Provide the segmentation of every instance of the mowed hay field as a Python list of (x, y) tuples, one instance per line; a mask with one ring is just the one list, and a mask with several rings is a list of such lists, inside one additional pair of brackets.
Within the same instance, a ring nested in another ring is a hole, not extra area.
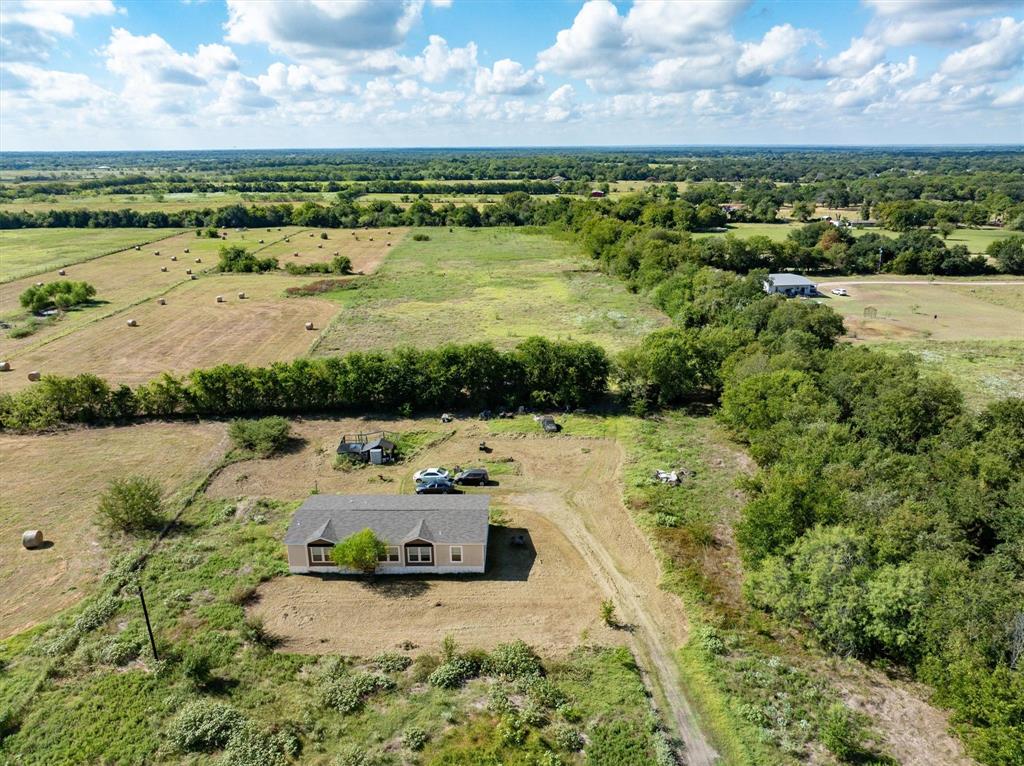
[[(168, 496), (205, 470), (209, 469), (226, 450), (225, 429), (222, 424), (184, 424), (154, 423), (127, 427), (77, 430), (42, 436), (0, 435), (0, 474), (3, 478), (3, 490), (0, 494), (0, 639), (26, 629), (80, 600), (105, 570), (109, 558), (123, 547), (106, 539), (95, 523), (94, 512), (100, 496), (110, 479), (138, 473), (159, 478)], [(19, 541), (25, 529), (41, 529), (49, 546), (35, 551), (24, 550)]]
[(450, 230), (440, 227), (417, 230), (431, 239), (417, 242), (410, 236), (394, 247), (376, 276), (330, 296), (343, 307), (317, 347), (317, 355), (401, 346), (434, 346), (446, 342), (489, 341), (502, 348), (512, 347), (530, 335), (543, 335), (551, 339), (592, 340), (613, 351), (634, 343), (669, 320), (646, 299), (628, 292), (620, 282), (600, 273), (575, 245), (531, 230), (499, 228)]
[(119, 250), (163, 239), (181, 231), (180, 229), (149, 229), (127, 228), (91, 229), (40, 228), (34, 229), (0, 230), (0, 283), (43, 272), (48, 269), (56, 269)]
[[(305, 329), (305, 322), (313, 322), (317, 332), (327, 325), (337, 309), (336, 304), (322, 298), (287, 297), (284, 289), (308, 282), (310, 278), (275, 275), (217, 274), (186, 282), (165, 294), (166, 305), (159, 305), (153, 298), (126, 311), (88, 324), (80, 328), (10, 355), (13, 370), (0, 379), (4, 390), (16, 390), (30, 385), (25, 374), (28, 370), (65, 375), (89, 372), (115, 383), (137, 384), (149, 380), (163, 372), (186, 373), (194, 369), (224, 363), (249, 363), (257, 366), (304, 356), (318, 335)], [(134, 328), (126, 325), (129, 316), (138, 323)], [(226, 299), (222, 304), (215, 301), (218, 294)], [(245, 300), (237, 297), (239, 291), (246, 294)]]
[[(303, 229), (284, 238), (275, 232), (275, 241), (260, 250), (260, 256), (278, 257), (282, 269), (289, 263), (304, 265), (331, 261), (335, 253), (349, 257), (354, 272), (368, 274), (376, 271), (393, 246), (401, 242), (408, 233), (409, 228), (395, 227), (390, 229)], [(327, 239), (322, 239), (321, 234), (327, 234)]]

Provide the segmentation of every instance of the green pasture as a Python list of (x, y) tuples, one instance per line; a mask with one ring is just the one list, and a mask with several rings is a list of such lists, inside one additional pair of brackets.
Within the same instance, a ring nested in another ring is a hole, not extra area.
[[(647, 300), (627, 291), (621, 283), (598, 272), (575, 245), (535, 231), (519, 229), (458, 229), (431, 228), (417, 230), (393, 249), (376, 274), (330, 296), (342, 306), (338, 316), (325, 331), (315, 353), (327, 355), (353, 350), (382, 349), (408, 345), (428, 348), (447, 342), (489, 341), (502, 348), (514, 346), (530, 335), (542, 335), (552, 339), (592, 340), (614, 351), (632, 344), (668, 320)], [(428, 241), (414, 241), (416, 232), (430, 237)]]

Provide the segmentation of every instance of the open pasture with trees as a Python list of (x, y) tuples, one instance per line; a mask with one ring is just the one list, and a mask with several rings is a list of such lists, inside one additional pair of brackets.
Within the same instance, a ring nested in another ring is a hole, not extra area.
[[(60, 332), (15, 349), (8, 355), (14, 370), (3, 374), (4, 391), (19, 390), (31, 385), (24, 374), (29, 370), (39, 370), (50, 374), (71, 375), (89, 372), (119, 383), (139, 384), (166, 372), (181, 373), (226, 362), (263, 365), (304, 356), (338, 308), (334, 303), (320, 297), (287, 297), (285, 289), (309, 283), (310, 278), (270, 274), (209, 274), (160, 293), (166, 303), (160, 305), (154, 296), (126, 310), (77, 326), (73, 331), (58, 324)], [(305, 330), (305, 323), (312, 321), (315, 331)], [(136, 326), (127, 326), (128, 316), (136, 321)]]
[(623, 286), (594, 270), (579, 254), (577, 245), (545, 234), (512, 229), (428, 229), (418, 230), (429, 239), (418, 241), (411, 236), (395, 247), (375, 277), (329, 296), (343, 307), (315, 349), (318, 356), (346, 351), (404, 346), (435, 346), (443, 342), (490, 341), (504, 349), (515, 345), (531, 334), (556, 339), (590, 340), (612, 350), (622, 349), (666, 321), (649, 302), (629, 293)]
[[(146, 245), (179, 233), (180, 229), (105, 228), (101, 229), (40, 229), (0, 230), (0, 283), (5, 283), (75, 264), (139, 245)], [(9, 308), (6, 291), (0, 298), (0, 308), (5, 311)]]
[(0, 434), (0, 470), (4, 485), (0, 497), (0, 539), (16, 542), (25, 529), (41, 529), (48, 544), (44, 549), (24, 550), (18, 545), (5, 543), (5, 553), (0, 558), (0, 637), (10, 636), (48, 619), (92, 593), (109, 562), (128, 546), (119, 534), (107, 534), (97, 525), (96, 511), (99, 498), (111, 480), (136, 473), (158, 479), (169, 498), (219, 459), (225, 451), (223, 426), (214, 423), (199, 425), (155, 423), (125, 427), (70, 431), (35, 438)]

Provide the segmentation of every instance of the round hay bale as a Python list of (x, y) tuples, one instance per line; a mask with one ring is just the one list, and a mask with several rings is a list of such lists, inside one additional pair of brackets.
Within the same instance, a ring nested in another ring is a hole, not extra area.
[(387, 243), (386, 244), (387, 247), (391, 247), (391, 243), (389, 242)]
[(176, 262), (177, 260), (177, 256), (171, 256), (170, 260), (173, 262)]
[(308, 236), (312, 238), (314, 235), (311, 231)]
[(159, 305), (165, 305), (166, 303), (166, 299), (161, 297), (157, 299), (158, 306)]
[(318, 249), (322, 249), (323, 247), (323, 245), (322, 244), (318, 244)]
[(190, 253), (190, 249), (188, 248), (184, 248), (184, 252), (185, 254), (189, 254)]
[(168, 270), (169, 269), (165, 266), (162, 266), (161, 268), (161, 272), (167, 272)]
[(264, 239), (259, 239), (258, 242), (260, 244), (264, 244)]
[(37, 287), (41, 287), (45, 284), (43, 283), (45, 282), (39, 281), (35, 283), (36, 288)]
[(218, 303), (222, 303), (226, 301), (222, 295), (217, 295), (219, 296), (216, 296), (216, 302)]
[(369, 241), (372, 242), (373, 240), (374, 242), (373, 237), (369, 237)]
[(11, 365), (9, 361), (5, 360), (0, 360), (0, 371), (6, 372), (11, 370)]
[(197, 278), (197, 276), (195, 275), (190, 275), (190, 279), (192, 280), (196, 280)]
[(137, 320), (133, 319), (128, 319), (127, 322), (127, 326), (132, 327), (137, 327)]
[(134, 249), (136, 250), (134, 251), (139, 251), (141, 250), (141, 246), (136, 245)]
[(201, 263), (202, 261), (203, 260), (199, 257), (198, 257), (196, 258), (195, 259), (195, 263)]
[(305, 325), (305, 329), (309, 331), (314, 329), (314, 323), (312, 322), (306, 322)]
[(293, 257), (297, 257), (299, 256), (299, 252), (297, 251), (296, 250), (293, 254)]
[(245, 299), (246, 297), (246, 293), (244, 292), (239, 292), (238, 294), (238, 298), (241, 299)]
[(41, 373), (38, 371), (30, 371), (27, 376), (28, 380), (34, 382), (39, 381), (41, 377)]
[(22, 535), (22, 543), (23, 547), (30, 550), (38, 548), (42, 545), (44, 538), (43, 533), (39, 530), (25, 530)]
[(161, 251), (157, 250), (153, 252), (155, 256), (159, 256)]
[(187, 275), (191, 275), (192, 274), (192, 270), (190, 268), (185, 270)]
[(61, 269), (58, 271), (58, 275), (62, 276), (66, 276), (66, 271), (65, 269)]

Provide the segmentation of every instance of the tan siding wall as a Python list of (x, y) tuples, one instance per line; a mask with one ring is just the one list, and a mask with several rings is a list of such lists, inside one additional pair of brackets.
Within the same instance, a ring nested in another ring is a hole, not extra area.
[(288, 545), (287, 548), (289, 566), (296, 567), (304, 567), (309, 566), (307, 554), (307, 550), (305, 545)]
[(452, 562), (450, 555), (450, 546), (439, 544), (435, 546), (435, 553), (438, 565), (465, 566), (480, 566), (484, 564), (483, 546), (475, 544), (466, 544), (462, 545), (463, 551), (463, 558), (462, 562)]

